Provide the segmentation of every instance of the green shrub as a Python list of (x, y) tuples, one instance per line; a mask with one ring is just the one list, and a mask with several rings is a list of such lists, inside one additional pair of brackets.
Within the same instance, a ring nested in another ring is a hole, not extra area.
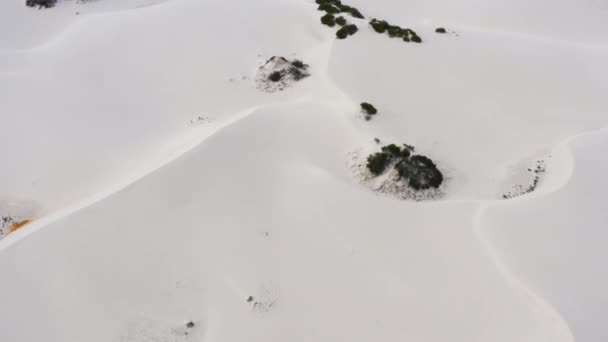
[(390, 25), (385, 21), (384, 20), (380, 21), (376, 19), (372, 19), (374, 20), (370, 21), (370, 24), (374, 30), (378, 33), (382, 33), (386, 32)]
[(406, 34), (403, 38), (404, 41), (406, 42), (410, 42), (410, 39), (408, 35)]
[(309, 74), (305, 73), (300, 69), (292, 66), (293, 67), (288, 68), (287, 73), (292, 76), (292, 78), (296, 81), (298, 81), (304, 78), (309, 76)]
[(335, 25), (335, 19), (334, 15), (328, 13), (321, 17), (321, 23), (330, 27), (334, 27)]
[(377, 109), (372, 105), (369, 103), (365, 102), (360, 104), (361, 108), (368, 114), (373, 115), (377, 113)]
[(388, 29), (388, 33), (389, 37), (393, 38), (396, 37), (401, 37), (399, 38), (406, 36), (407, 34), (403, 29), (398, 26), (389, 26)]
[(437, 168), (434, 162), (426, 156), (418, 155), (405, 158), (396, 164), (395, 167), (400, 177), (408, 180), (409, 186), (416, 190), (421, 190), (431, 188), (437, 188), (443, 183), (443, 175)]
[(363, 19), (365, 18), (359, 10), (355, 8), (351, 8), (349, 12), (354, 18)]
[(340, 26), (345, 26), (347, 23), (346, 19), (342, 16), (335, 18), (335, 23), (339, 25)]
[(440, 33), (442, 34), (447, 33), (446, 29), (442, 27), (438, 28), (437, 27), (435, 31), (436, 33)]
[(410, 39), (411, 39), (411, 41), (418, 43), (422, 43), (422, 39), (418, 36), (416, 35), (412, 35)]
[(336, 31), (336, 36), (340, 39), (344, 39), (348, 37), (350, 35), (354, 35), (358, 30), (357, 26), (352, 24), (351, 24), (343, 26), (340, 30)]
[(337, 7), (332, 4), (328, 3), (324, 3), (324, 4), (319, 5), (318, 10), (323, 11), (324, 11), (329, 14), (335, 14), (340, 13), (340, 11)]
[(301, 60), (296, 60), (298, 59), (291, 61), (292, 66), (293, 66), (300, 69), (306, 69), (308, 68), (308, 64), (303, 63)]
[(392, 156), (397, 157), (401, 156), (401, 148), (398, 146), (394, 144), (390, 144), (381, 148), (381, 151), (389, 154)]
[(26, 6), (31, 7), (35, 7), (37, 6), (41, 8), (43, 7), (45, 8), (49, 8), (53, 7), (56, 3), (56, 0), (26, 0)]
[(389, 163), (391, 158), (389, 154), (383, 152), (379, 152), (368, 156), (367, 161), (367, 167), (371, 173), (377, 176), (384, 172)]
[[(395, 162), (394, 167), (398, 174), (400, 179), (406, 180), (411, 188), (418, 190), (422, 190), (432, 188), (437, 188), (442, 184), (444, 177), (432, 160), (426, 156), (418, 155), (410, 156), (411, 152), (414, 150), (413, 146), (405, 144), (403, 148), (394, 144), (390, 144), (381, 148), (381, 152), (369, 155), (367, 161), (367, 167), (373, 175), (378, 175), (383, 173), (391, 162)], [(375, 140), (377, 144), (380, 140)]]
[(281, 72), (277, 71), (273, 72), (268, 76), (268, 78), (269, 80), (273, 82), (277, 82), (281, 80), (283, 76), (283, 75)]
[(344, 39), (348, 37), (348, 32), (344, 30), (343, 31), (343, 28), (336, 32), (336, 37), (339, 39)]

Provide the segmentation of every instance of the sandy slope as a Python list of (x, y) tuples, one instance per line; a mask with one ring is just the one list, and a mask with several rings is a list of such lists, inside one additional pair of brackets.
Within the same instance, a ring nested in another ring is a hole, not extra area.
[[(601, 261), (603, 211), (597, 179), (604, 165), (598, 158), (604, 145), (604, 133), (575, 140), (572, 156), (567, 141), (571, 137), (606, 125), (606, 50), (600, 2), (536, 4), (462, 1), (458, 7), (439, 1), (413, 3), (405, 8), (399, 1), (353, 1), (363, 12), (413, 26), (426, 42), (420, 45), (405, 44), (373, 33), (363, 24), (357, 36), (337, 42), (330, 30), (320, 26), (313, 4), (305, 1), (100, 1), (90, 4), (65, 2), (51, 11), (27, 11), (13, 3), (3, 3), (0, 16), (24, 17), (23, 25), (34, 25), (30, 35), (0, 36), (1, 152), (10, 158), (0, 171), (1, 200), (35, 203), (39, 220), (0, 241), (0, 341), (141, 341), (344, 340), (592, 342), (604, 341)], [(446, 198), (430, 203), (400, 201), (374, 194), (356, 182), (346, 164), (347, 153), (370, 144), (375, 136), (385, 141), (408, 142), (438, 161), (450, 179)], [(272, 55), (298, 56), (311, 65), (312, 76), (285, 92), (267, 95), (256, 90), (251, 80), (258, 65)], [(521, 181), (528, 163), (547, 157), (547, 174), (534, 194), (507, 201), (498, 201), (505, 188)], [(363, 100), (377, 104), (381, 113), (370, 122), (362, 121), (356, 105)], [(568, 13), (576, 24), (571, 28), (555, 27), (559, 15)], [(460, 35), (437, 36), (432, 29), (446, 23)], [(587, 219), (590, 234), (579, 236), (577, 228)], [(76, 20), (71, 13), (83, 9)]]
[(575, 167), (570, 180), (558, 191), (535, 199), (514, 201), (508, 205), (494, 206), (487, 209), (481, 219), (482, 232), (487, 236), (501, 257), (508, 261), (510, 271), (525, 281), (535, 291), (544, 295), (568, 322), (577, 341), (602, 341), (608, 339), (608, 332), (601, 318), (607, 314), (608, 298), (604, 290), (608, 284), (606, 267), (601, 260), (606, 260), (605, 241), (605, 223), (608, 218), (602, 204), (607, 185), (597, 176), (606, 173), (606, 164), (599, 157), (608, 145), (608, 137), (605, 130), (575, 138), (571, 143)]

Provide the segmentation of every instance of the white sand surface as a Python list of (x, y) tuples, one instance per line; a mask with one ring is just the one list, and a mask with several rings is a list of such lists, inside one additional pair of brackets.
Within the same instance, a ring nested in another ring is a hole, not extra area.
[[(21, 0), (0, 1), (0, 143), (0, 214), (32, 221), (0, 240), (0, 342), (352, 341), (489, 342), (605, 342), (608, 336), (603, 320), (607, 313), (604, 227), (608, 221), (603, 205), (606, 143), (608, 59), (608, 5), (600, 1), (446, 1), (350, 0), (368, 19), (349, 19), (360, 31), (346, 40), (336, 40), (334, 30), (321, 25), (315, 3), (305, 0), (129, 0), (61, 1), (52, 9), (28, 9)], [(419, 202), (380, 195), (359, 181), (349, 162), (354, 152), (375, 149), (374, 137), (385, 143), (407, 143), (434, 160), (447, 178), (441, 198)], [(256, 70), (272, 56), (304, 60), (312, 75), (278, 92), (268, 93), (255, 88)], [(366, 22), (374, 16), (417, 31), (424, 43), (408, 43), (375, 33)], [(536, 174), (530, 171), (542, 160), (543, 169), (532, 192), (503, 200), (504, 193), (529, 186)], [(358, 103), (371, 101), (380, 112), (365, 122)], [(441, 25), (452, 33), (434, 33)]]

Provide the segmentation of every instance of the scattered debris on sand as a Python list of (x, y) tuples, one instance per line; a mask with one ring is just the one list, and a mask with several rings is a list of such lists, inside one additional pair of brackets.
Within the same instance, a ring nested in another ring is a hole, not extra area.
[(508, 199), (521, 196), (532, 192), (536, 189), (543, 175), (546, 171), (546, 165), (545, 160), (541, 159), (537, 160), (534, 167), (527, 168), (527, 172), (529, 173), (530, 177), (530, 181), (528, 184), (524, 185), (521, 184), (513, 185), (513, 190), (506, 193), (502, 195), (502, 199)]
[(296, 82), (311, 75), (308, 71), (309, 66), (300, 60), (289, 60), (284, 57), (277, 56), (273, 56), (263, 65), (259, 67), (255, 79), (256, 88), (262, 91), (272, 93), (272, 92), (281, 91), (291, 86)]

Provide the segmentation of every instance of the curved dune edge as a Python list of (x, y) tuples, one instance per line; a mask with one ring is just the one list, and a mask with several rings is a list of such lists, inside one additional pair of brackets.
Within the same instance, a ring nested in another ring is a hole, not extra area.
[[(485, 247), (489, 255), (504, 278), (508, 282), (525, 293), (530, 297), (530, 301), (536, 305), (547, 314), (554, 319), (556, 329), (560, 330), (564, 337), (569, 341), (575, 341), (574, 335), (567, 321), (554, 306), (540, 294), (536, 293), (527, 285), (525, 281), (517, 277), (514, 273), (510, 271), (509, 267), (498, 253), (488, 235), (483, 232), (484, 227), (481, 222), (483, 216), (488, 209), (499, 207), (505, 204), (500, 200), (495, 201), (482, 201), (473, 221), (473, 226), (477, 237)], [(532, 200), (536, 201), (549, 194), (559, 192), (571, 181), (575, 164), (573, 158), (572, 143), (577, 139), (588, 135), (592, 135), (605, 130), (607, 128), (601, 128), (596, 130), (580, 133), (570, 137), (555, 147), (553, 151), (560, 149), (561, 166), (566, 169), (564, 173), (555, 179), (551, 179), (550, 184), (545, 184), (532, 193), (507, 200), (508, 201)]]
[[(61, 26), (54, 28), (54, 32), (44, 40), (34, 45), (21, 48), (0, 48), (0, 53), (6, 54), (17, 53), (23, 53), (34, 52), (42, 50), (60, 40), (66, 35), (73, 31), (77, 30), (79, 24), (91, 19), (90, 17), (109, 15), (114, 15), (122, 13), (128, 13), (132, 11), (162, 6), (171, 2), (175, 2), (180, 0), (148, 0), (141, 4), (130, 7), (118, 8), (103, 10), (96, 8), (96, 4), (78, 3), (74, 0), (73, 2), (61, 4), (61, 3), (52, 8), (39, 10), (35, 8), (27, 8), (31, 11), (48, 11), (50, 16), (65, 16), (65, 23)], [(52, 11), (65, 12), (70, 13), (55, 13)]]
[[(41, 214), (39, 218), (33, 221), (29, 220), (21, 221), (25, 223), (13, 229), (8, 230), (8, 235), (0, 241), (0, 252), (29, 235), (37, 231), (47, 225), (59, 220), (109, 197), (113, 194), (121, 191), (139, 180), (177, 159), (184, 154), (198, 146), (209, 137), (219, 132), (226, 127), (248, 116), (256, 111), (257, 107), (253, 107), (239, 113), (227, 120), (218, 124), (214, 129), (201, 135), (197, 135), (195, 132), (190, 136), (175, 143), (177, 147), (163, 158), (155, 162), (140, 173), (132, 175), (129, 179), (116, 184), (111, 188), (104, 191), (71, 206), (53, 213)], [(26, 225), (27, 223), (27, 229), (19, 229)]]

